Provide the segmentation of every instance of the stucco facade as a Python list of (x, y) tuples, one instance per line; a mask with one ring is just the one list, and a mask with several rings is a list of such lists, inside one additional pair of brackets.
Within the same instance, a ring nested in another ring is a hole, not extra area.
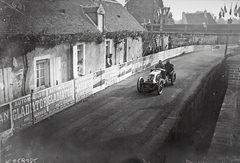
[[(112, 54), (112, 61), (113, 65), (116, 65), (124, 63), (140, 57), (142, 57), (142, 38), (140, 37), (134, 38), (128, 37), (124, 40), (127, 41), (125, 47), (123, 41), (115, 46), (114, 39), (105, 39), (102, 43), (90, 42), (80, 42), (75, 44), (71, 44), (67, 43), (58, 45), (53, 47), (45, 46), (38, 46), (32, 51), (26, 54), (27, 66), (28, 66), (26, 76), (25, 86), (25, 90), (23, 92), (24, 65), (23, 56), (19, 53), (22, 47), (15, 43), (11, 43), (7, 46), (2, 48), (2, 52), (1, 65), (1, 69), (7, 69), (9, 74), (12, 78), (7, 89), (11, 88), (8, 93), (13, 95), (11, 100), (18, 98), (24, 95), (24, 92), (29, 95), (31, 91), (35, 92), (49, 87), (51, 87), (68, 81), (81, 76), (74, 76), (74, 72), (77, 68), (75, 63), (76, 63), (74, 56), (74, 46), (80, 45), (84, 45), (84, 74), (81, 75), (86, 75), (106, 68), (106, 41), (110, 41), (110, 51), (108, 52)], [(37, 71), (37, 63), (43, 61), (49, 62), (45, 72), (45, 73), (49, 75), (48, 83), (41, 87), (38, 87), (37, 80), (38, 76)], [(126, 54), (124, 51), (124, 46), (126, 50)], [(124, 60), (124, 52), (126, 56)], [(5, 83), (6, 86), (6, 80)]]

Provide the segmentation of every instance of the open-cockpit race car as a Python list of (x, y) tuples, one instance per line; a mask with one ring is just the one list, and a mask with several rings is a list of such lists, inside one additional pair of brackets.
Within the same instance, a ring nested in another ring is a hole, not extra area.
[[(143, 92), (144, 91), (152, 91), (157, 90), (158, 95), (160, 95), (162, 92), (165, 84), (169, 81), (170, 81), (173, 86), (175, 83), (176, 77), (176, 73), (173, 69), (171, 72), (166, 72), (166, 70), (161, 68), (154, 68), (156, 69), (151, 69), (151, 71), (146, 80), (145, 82), (143, 78), (144, 77), (139, 77), (137, 81), (137, 89), (139, 93)], [(166, 75), (165, 80), (162, 75), (162, 71), (163, 71), (166, 73), (165, 77)]]

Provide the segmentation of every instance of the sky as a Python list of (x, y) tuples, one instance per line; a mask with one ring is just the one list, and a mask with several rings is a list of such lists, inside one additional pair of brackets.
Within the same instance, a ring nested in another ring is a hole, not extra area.
[[(232, 10), (234, 10), (236, 3), (239, 8), (240, 4), (240, 0), (231, 0), (233, 1), (227, 0), (163, 0), (164, 6), (166, 7), (170, 7), (170, 12), (172, 12), (174, 21), (175, 20), (180, 20), (182, 17), (182, 12), (189, 13), (193, 13), (197, 11), (204, 11), (206, 8), (207, 12), (213, 13), (218, 19), (218, 17), (221, 7), (224, 8), (224, 4), (226, 6), (228, 13), (231, 7), (231, 3), (232, 5)], [(125, 0), (117, 0), (119, 3), (124, 4)], [(226, 14), (225, 19), (226, 19), (230, 18), (230, 14)], [(232, 18), (236, 18), (232, 13)]]

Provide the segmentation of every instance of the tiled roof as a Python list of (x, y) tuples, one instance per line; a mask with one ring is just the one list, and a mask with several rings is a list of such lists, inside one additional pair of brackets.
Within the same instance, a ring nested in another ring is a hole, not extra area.
[(203, 24), (204, 21), (206, 24), (217, 24), (216, 21), (215, 21), (210, 13), (207, 13), (207, 17), (206, 19), (204, 13), (186, 13), (185, 16), (186, 14), (186, 19), (188, 24)]
[[(6, 19), (6, 26), (1, 23), (0, 28), (0, 37), (4, 34), (9, 34), (8, 28), (12, 34), (36, 34), (44, 31), (44, 34), (48, 35), (57, 34), (73, 34), (86, 32), (90, 32), (95, 33), (100, 32), (96, 27), (89, 19), (86, 15), (82, 7), (89, 5), (96, 5), (96, 3), (102, 3), (105, 11), (105, 26), (108, 31), (133, 30), (140, 31), (145, 30), (125, 9), (122, 5), (118, 3), (114, 0), (73, 0), (22, 0), (22, 4), (25, 10), (18, 12), (18, 11), (8, 7), (2, 11), (2, 17), (0, 20)], [(94, 19), (94, 15), (89, 15), (96, 24), (96, 19)], [(1, 2), (0, 1), (1, 6), (6, 6), (6, 4)], [(89, 8), (89, 12), (94, 9), (95, 10), (97, 8)]]
[(122, 31), (126, 30), (131, 31), (145, 31), (145, 30), (131, 14), (120, 4), (107, 1), (103, 1), (102, 4), (105, 11), (105, 27), (108, 32), (118, 31)]
[[(55, 34), (72, 34), (79, 33), (87, 31), (94, 32), (99, 32), (91, 23), (84, 14), (81, 7), (79, 5), (79, 0), (33, 0), (35, 1), (30, 0), (26, 0), (22, 2), (25, 7), (25, 11), (17, 12), (11, 8), (7, 8), (8, 12), (12, 12), (11, 20), (8, 19), (9, 26), (15, 30), (17, 34), (29, 34), (31, 33), (36, 34), (40, 32), (44, 31), (44, 33), (48, 35)], [(7, 19), (7, 15), (6, 16)]]

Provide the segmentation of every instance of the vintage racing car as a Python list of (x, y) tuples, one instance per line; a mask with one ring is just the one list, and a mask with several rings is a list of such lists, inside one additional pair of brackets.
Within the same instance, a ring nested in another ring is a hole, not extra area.
[(139, 93), (143, 92), (144, 91), (150, 90), (151, 91), (157, 90), (158, 95), (160, 95), (162, 92), (165, 84), (169, 81), (170, 81), (173, 86), (175, 84), (176, 76), (176, 72), (174, 70), (170, 72), (166, 72), (166, 76), (165, 80), (162, 76), (161, 70), (162, 71), (166, 71), (165, 69), (157, 68), (154, 69), (151, 69), (151, 71), (146, 81), (144, 81), (143, 77), (139, 77), (137, 81), (137, 89)]

